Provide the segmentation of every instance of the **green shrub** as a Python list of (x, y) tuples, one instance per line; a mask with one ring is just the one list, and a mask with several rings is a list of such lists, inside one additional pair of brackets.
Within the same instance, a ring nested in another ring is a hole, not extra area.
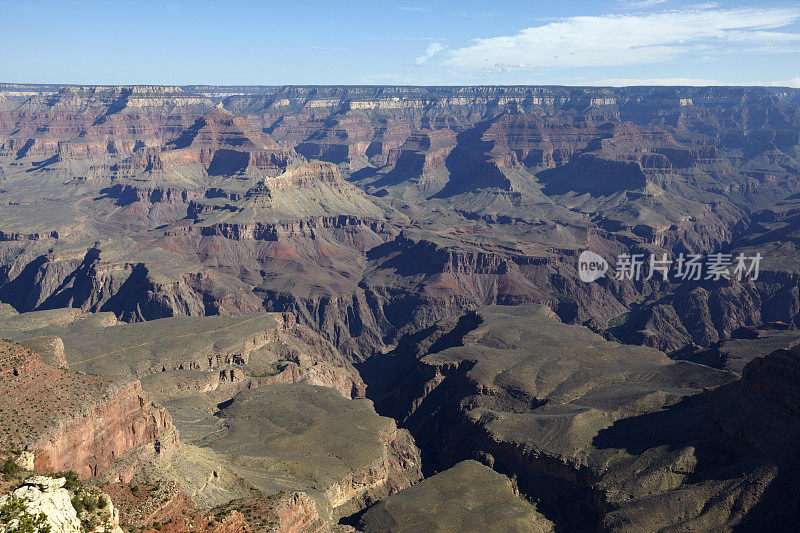
[(629, 312), (626, 312), (611, 319), (608, 323), (608, 329), (624, 326), (630, 319), (633, 313)]
[(21, 469), (12, 459), (7, 459), (0, 467), (0, 472), (4, 480), (9, 480), (18, 475)]
[[(28, 512), (24, 503), (19, 499), (12, 496), (0, 508), (0, 530), (4, 533), (51, 533), (51, 527), (47, 522), (46, 517), (42, 512), (35, 516)], [(16, 522), (14, 525), (10, 524)]]
[(88, 513), (93, 514), (97, 509), (97, 499), (91, 495), (83, 495), (82, 499), (84, 506)]
[(73, 471), (65, 471), (49, 475), (55, 479), (60, 478), (64, 478), (66, 481), (64, 486), (68, 491), (73, 492), (78, 489), (81, 485), (78, 474)]
[(83, 501), (80, 497), (75, 497), (72, 501), (73, 506), (78, 516), (80, 516), (84, 510), (84, 506)]

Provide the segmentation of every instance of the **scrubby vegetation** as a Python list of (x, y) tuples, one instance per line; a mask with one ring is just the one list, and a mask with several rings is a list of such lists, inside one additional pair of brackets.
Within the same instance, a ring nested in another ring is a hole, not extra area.
[(66, 471), (53, 474), (49, 477), (58, 478), (62, 478), (66, 479), (64, 487), (69, 492), (72, 504), (85, 530), (92, 530), (107, 521), (105, 510), (108, 506), (108, 502), (106, 497), (98, 487), (83, 484), (80, 480), (78, 474), (73, 471)]
[(274, 376), (279, 374), (291, 363), (297, 364), (297, 361), (292, 359), (287, 359), (281, 358), (271, 364), (268, 368), (261, 372), (257, 373), (251, 374), (251, 377), (269, 377)]
[(20, 472), (21, 468), (17, 464), (12, 458), (7, 458), (0, 466), (0, 475), (3, 481), (9, 481), (15, 478)]
[(629, 312), (627, 312), (612, 318), (608, 323), (608, 328), (613, 328), (620, 327), (626, 324), (630, 319), (632, 314)]
[(16, 497), (12, 496), (0, 507), (0, 533), (51, 533), (51, 527), (47, 522), (46, 516), (42, 513), (34, 515), (28, 512), (23, 501)]

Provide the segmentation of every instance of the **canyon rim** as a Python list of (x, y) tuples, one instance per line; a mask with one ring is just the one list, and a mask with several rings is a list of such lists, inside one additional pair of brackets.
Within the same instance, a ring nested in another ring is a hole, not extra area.
[[(790, 69), (800, 63), (800, 6), (780, 1), (770, 6), (612, 0), (541, 8), (503, 1), (491, 12), (470, 2), (354, 9), (348, 15), (315, 1), (301, 24), (296, 6), (143, 3), (144, 10), (71, 10), (49, 1), (44, 12), (8, 5), (0, 27), (0, 45), (15, 46), (0, 62), (0, 533), (475, 532), (563, 532), (796, 531), (800, 510), (800, 81)], [(215, 22), (215, 43), (197, 34), (199, 20)], [(46, 52), (67, 36), (59, 60)]]

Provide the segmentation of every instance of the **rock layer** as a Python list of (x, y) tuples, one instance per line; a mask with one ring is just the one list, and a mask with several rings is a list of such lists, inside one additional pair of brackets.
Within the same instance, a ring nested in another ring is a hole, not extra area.
[(14, 447), (29, 448), (34, 454), (34, 466), (37, 471), (46, 473), (73, 470), (83, 478), (95, 475), (128, 451), (142, 444), (157, 441), (164, 454), (178, 441), (168, 413), (144, 397), (138, 381), (119, 386), (99, 378), (78, 375), (44, 364), (38, 356), (21, 346), (5, 341), (0, 348), (3, 353), (0, 382), (5, 400), (2, 410), (4, 430), (1, 436), (3, 449)]

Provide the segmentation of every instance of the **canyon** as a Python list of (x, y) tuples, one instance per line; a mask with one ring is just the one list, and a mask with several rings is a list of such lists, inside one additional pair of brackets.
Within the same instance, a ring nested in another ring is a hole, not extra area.
[[(50, 476), (73, 470), (84, 483), (100, 483), (119, 511), (121, 527), (152, 528), (156, 522), (168, 531), (352, 531), (475, 530), (503, 523), (506, 531), (739, 530), (796, 519), (796, 481), (797, 384), (800, 337), (800, 277), (797, 265), (800, 200), (800, 90), (779, 87), (295, 86), (66, 86), (0, 83), (0, 349), (3, 396), (0, 454), (34, 453), (33, 471)], [(676, 277), (607, 275), (587, 284), (578, 275), (578, 257), (589, 249), (611, 263), (620, 256), (760, 255), (758, 275), (696, 280)]]

